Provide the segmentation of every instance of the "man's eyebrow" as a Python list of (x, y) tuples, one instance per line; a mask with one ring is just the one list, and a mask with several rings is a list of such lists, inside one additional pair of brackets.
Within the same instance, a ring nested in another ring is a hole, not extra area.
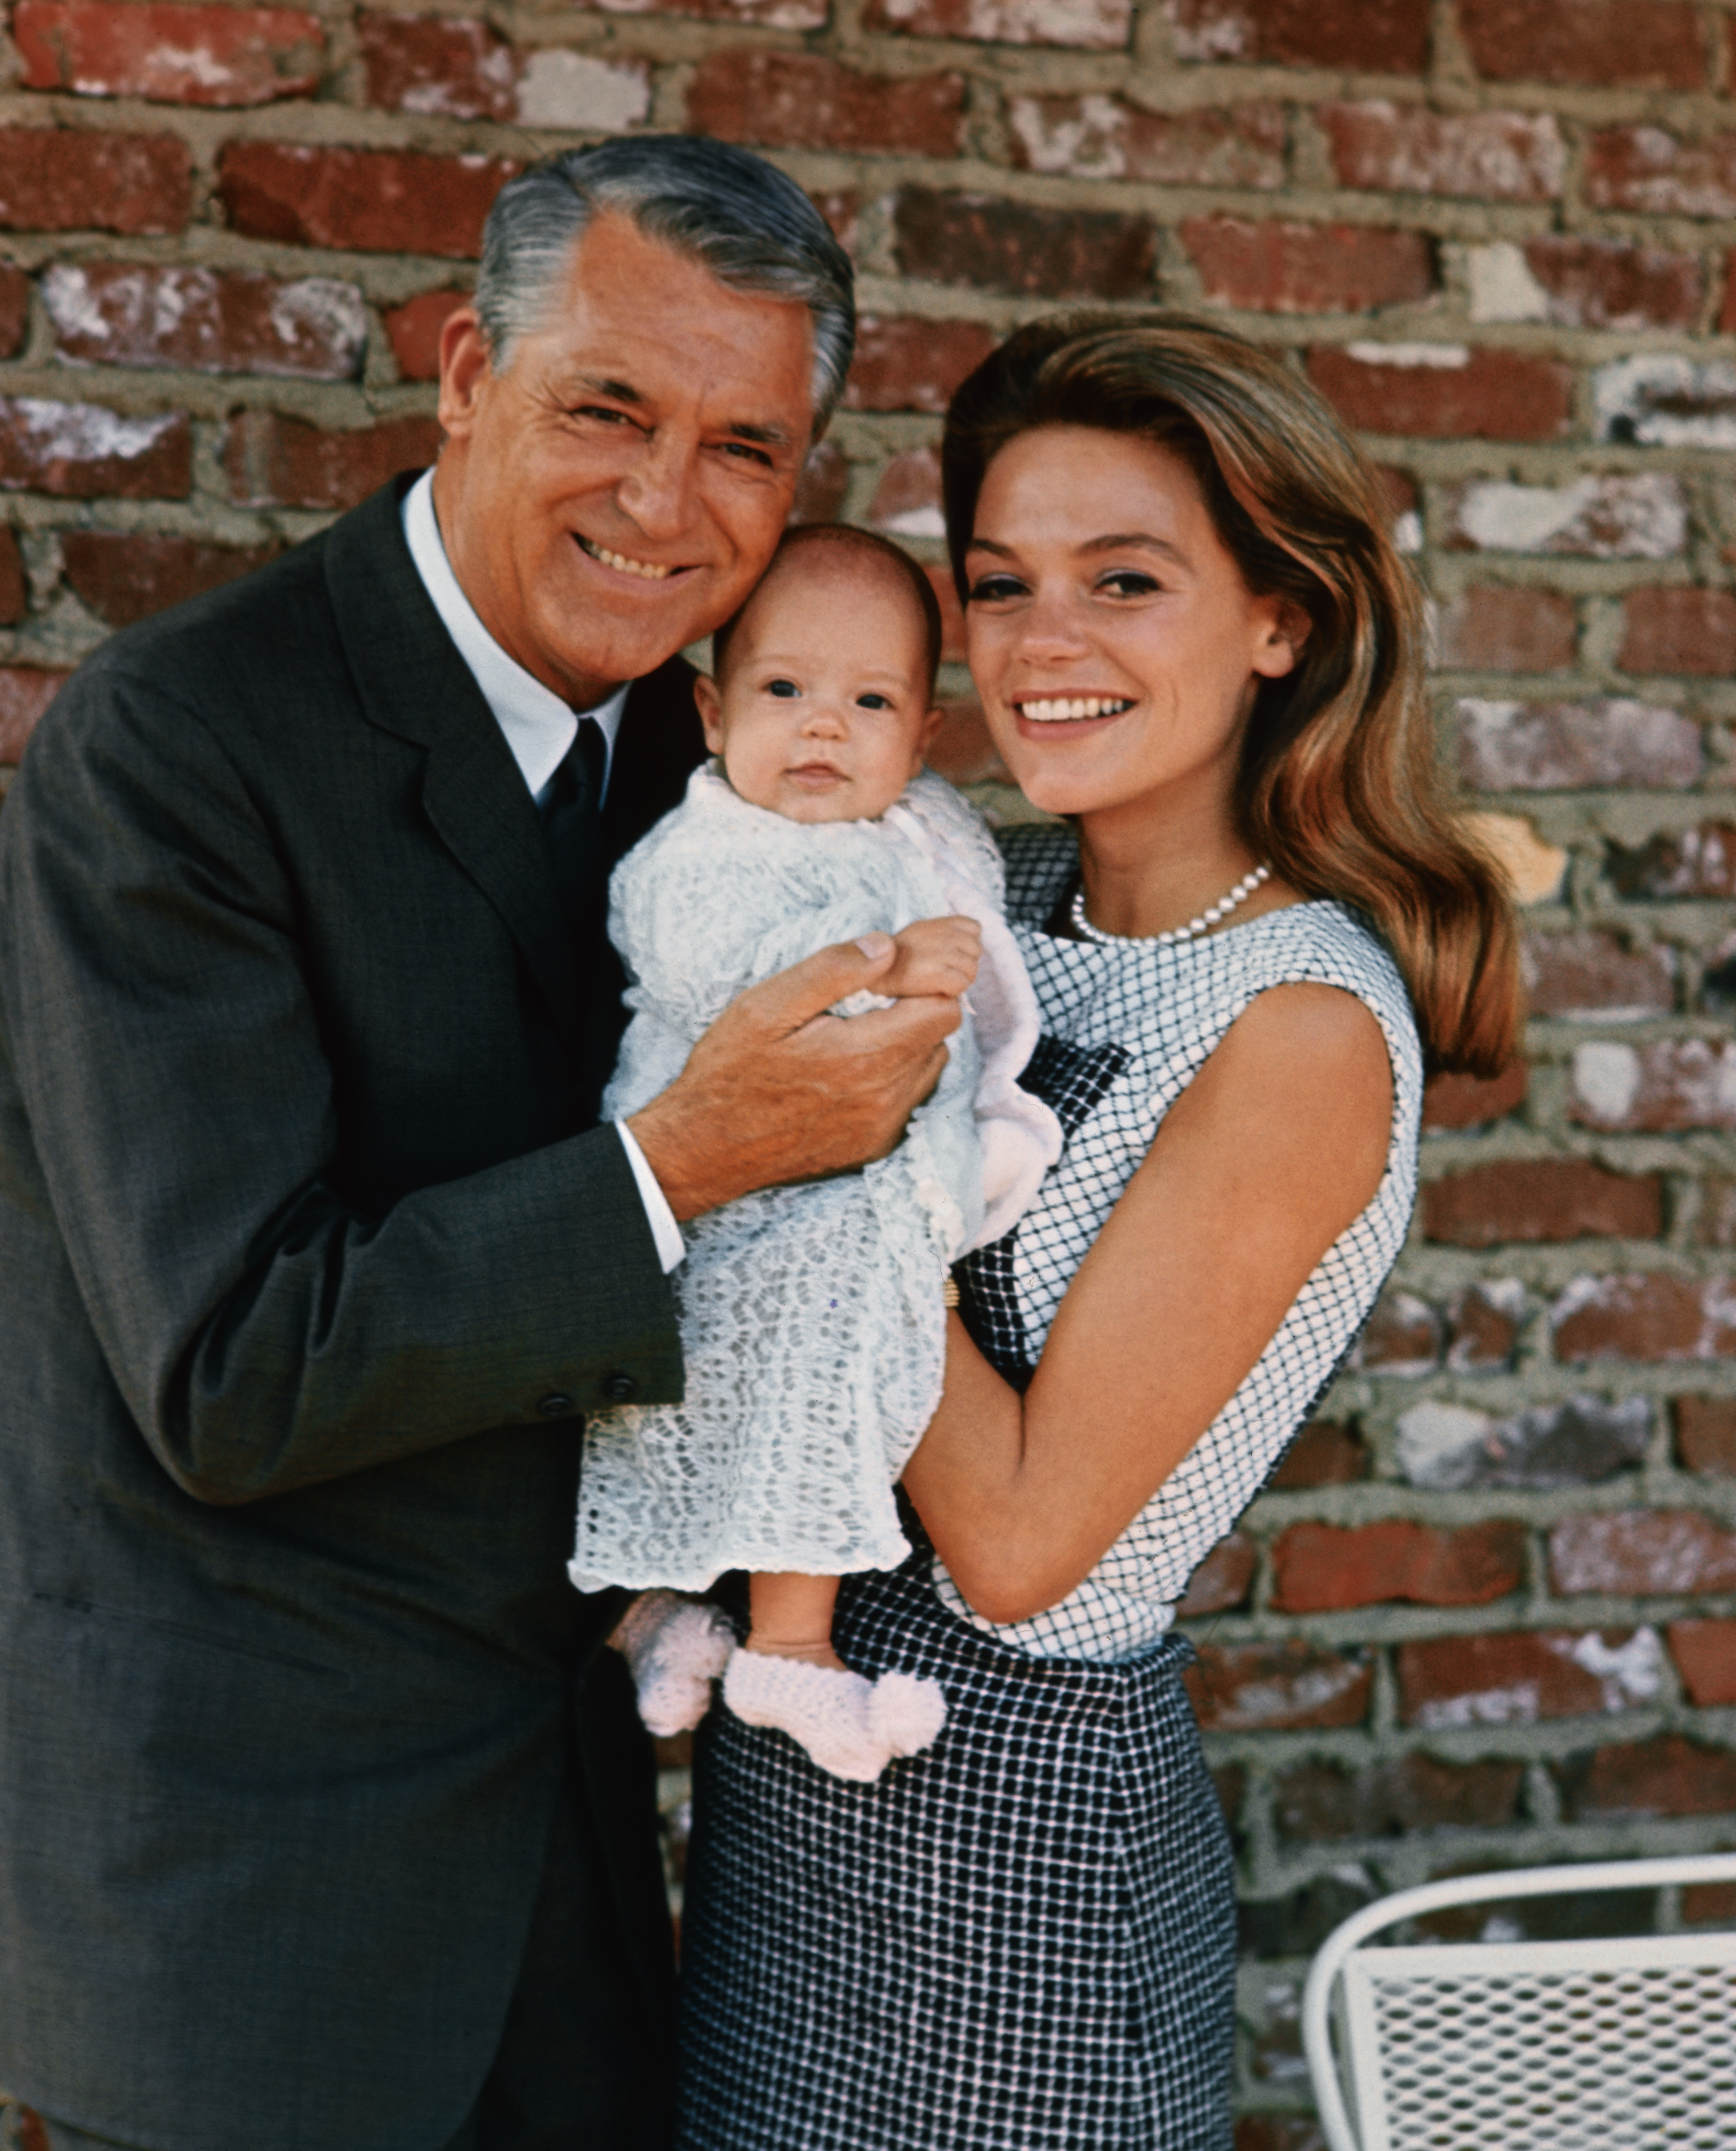
[(611, 400), (637, 406), (644, 401), (640, 393), (631, 383), (606, 377), (582, 375), (578, 377), (578, 387), (589, 392), (606, 397)]
[(726, 423), (723, 429), (727, 437), (752, 443), (775, 447), (788, 447), (792, 438), (787, 429), (773, 424), (755, 422), (734, 421)]

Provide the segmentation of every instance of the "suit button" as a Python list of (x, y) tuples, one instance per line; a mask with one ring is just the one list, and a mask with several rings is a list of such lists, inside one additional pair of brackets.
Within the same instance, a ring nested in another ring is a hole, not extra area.
[(571, 1414), (575, 1409), (574, 1402), (571, 1395), (560, 1392), (550, 1392), (538, 1399), (535, 1408), (540, 1415), (551, 1418)]
[(626, 1404), (636, 1395), (638, 1384), (633, 1377), (623, 1373), (616, 1373), (605, 1378), (601, 1385), (603, 1396), (612, 1404)]

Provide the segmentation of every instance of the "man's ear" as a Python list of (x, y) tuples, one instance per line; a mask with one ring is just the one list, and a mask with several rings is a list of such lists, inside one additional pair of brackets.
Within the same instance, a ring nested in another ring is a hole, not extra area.
[(721, 721), (721, 697), (714, 679), (708, 674), (696, 674), (694, 685), (694, 699), (701, 718), (707, 748), (712, 754), (721, 754), (723, 748), (723, 729)]
[(438, 418), (449, 438), (462, 438), (471, 431), (482, 388), (493, 377), (488, 347), (474, 309), (466, 306), (455, 311), (442, 325), (439, 342), (440, 377)]

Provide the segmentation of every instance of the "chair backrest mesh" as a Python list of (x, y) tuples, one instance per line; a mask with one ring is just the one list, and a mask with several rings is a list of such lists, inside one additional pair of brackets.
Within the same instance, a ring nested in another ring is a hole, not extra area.
[(1736, 2145), (1736, 1934), (1700, 1934), (1593, 1941), (1360, 1948), (1345, 1960), (1340, 2003), (1363, 2151), (1732, 2151)]

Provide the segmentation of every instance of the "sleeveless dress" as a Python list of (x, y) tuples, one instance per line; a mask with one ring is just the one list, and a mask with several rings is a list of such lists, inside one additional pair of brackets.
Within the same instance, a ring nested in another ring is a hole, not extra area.
[(1022, 1081), (1055, 1110), (1068, 1136), (1062, 1156), (1013, 1231), (958, 1265), (963, 1313), (979, 1348), (1016, 1387), (1027, 1384), (1066, 1287), (1175, 1101), (1249, 1001), (1277, 984), (1318, 980), (1355, 994), (1380, 1022), (1393, 1067), (1394, 1114), (1386, 1173), (1370, 1204), (1327, 1252), (1259, 1360), (1211, 1426), (1089, 1577), (1062, 1603), (1031, 1620), (1000, 1627), (972, 1614), (926, 1546), (896, 1571), (845, 1579), (835, 1633), (845, 1663), (871, 1677), (895, 1666), (941, 1681), (950, 1715), (935, 1746), (865, 1787), (830, 1778), (790, 1739), (714, 1709), (700, 1729), (685, 1921), (679, 2151), (1230, 2151), (1235, 1907), (1229, 1840), (1180, 1676), (1194, 1653), (1169, 1627), (1187, 1577), (1272, 1471), (1359, 1334), (1404, 1239), (1414, 1198), (1423, 1068), (1412, 1013), (1395, 964), (1368, 927), (1335, 903), (1299, 903), (1187, 944), (1096, 945), (1043, 930), (1077, 873), (1072, 833), (1043, 826), (1008, 837), (1008, 914), (1037, 991), (1045, 1031)]

